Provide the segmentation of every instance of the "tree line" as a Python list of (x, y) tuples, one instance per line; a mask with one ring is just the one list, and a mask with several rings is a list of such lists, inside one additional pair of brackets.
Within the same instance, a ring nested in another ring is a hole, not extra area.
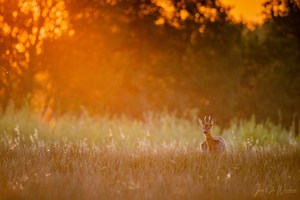
[(300, 83), (300, 21), (299, 2), (292, 0), (266, 0), (263, 5), (264, 23), (249, 29), (244, 22), (233, 19), (230, 14), (230, 7), (226, 7), (218, 0), (95, 0), (25, 0), (13, 1), (5, 0), (0, 2), (0, 102), (3, 112), (11, 103), (17, 109), (27, 104), (43, 113), (50, 112), (59, 115), (67, 112), (80, 113), (85, 110), (92, 114), (110, 113), (115, 114), (126, 114), (133, 117), (142, 117), (144, 112), (169, 110), (184, 113), (189, 109), (197, 108), (201, 115), (210, 114), (216, 116), (222, 125), (234, 117), (247, 118), (254, 114), (258, 120), (271, 120), (289, 126), (292, 121), (299, 121)]

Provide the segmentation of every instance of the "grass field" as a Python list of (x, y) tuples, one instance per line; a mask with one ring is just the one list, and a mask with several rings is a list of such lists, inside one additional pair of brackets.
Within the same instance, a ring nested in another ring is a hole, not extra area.
[(0, 199), (174, 199), (300, 199), (300, 158), (299, 137), (295, 137), (292, 131), (293, 127), (288, 130), (269, 122), (259, 124), (253, 119), (246, 121), (233, 120), (230, 126), (222, 130), (218, 126), (214, 128), (213, 133), (224, 137), (228, 144), (228, 153), (222, 156), (202, 154), (199, 149), (199, 142), (204, 138), (192, 112), (180, 117), (170, 113), (160, 114), (146, 114), (144, 120), (133, 120), (126, 117), (91, 117), (87, 115), (77, 118), (70, 116), (64, 116), (50, 122), (43, 122), (40, 117), (25, 109), (16, 113), (9, 111), (0, 117)]

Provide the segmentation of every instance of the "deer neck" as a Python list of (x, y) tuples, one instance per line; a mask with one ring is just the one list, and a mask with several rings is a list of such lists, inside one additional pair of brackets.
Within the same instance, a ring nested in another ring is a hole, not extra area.
[(210, 141), (214, 139), (213, 138), (210, 130), (209, 132), (205, 134), (205, 137), (206, 141)]

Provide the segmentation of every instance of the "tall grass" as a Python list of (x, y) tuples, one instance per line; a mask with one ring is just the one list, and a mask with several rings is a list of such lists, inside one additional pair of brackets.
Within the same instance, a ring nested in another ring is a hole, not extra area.
[[(47, 122), (44, 121), (41, 116), (25, 108), (17, 112), (11, 109), (0, 116), (0, 133), (2, 137), (18, 140), (24, 143), (31, 142), (35, 139), (46, 141), (58, 141), (63, 140), (78, 141), (82, 140), (91, 145), (97, 144), (101, 145), (108, 144), (112, 144), (118, 147), (134, 147), (142, 142), (147, 144), (180, 143), (194, 146), (198, 146), (199, 142), (203, 140), (203, 135), (199, 126), (196, 121), (197, 117), (195, 113), (191, 112), (184, 117), (178, 117), (174, 114), (170, 113), (163, 113), (157, 114), (151, 113), (145, 114), (144, 119), (140, 120), (132, 119), (124, 116), (118, 117), (110, 116), (92, 117), (86, 114), (79, 117), (71, 115), (65, 115)], [(270, 122), (261, 123), (257, 123), (254, 117), (246, 121), (233, 119), (229, 127), (219, 127), (218, 125), (213, 128), (213, 135), (220, 135), (225, 138), (229, 146), (235, 148), (245, 148), (273, 146), (297, 146), (300, 142), (300, 137), (295, 135), (292, 128), (288, 129), (284, 129), (281, 125), (277, 125)]]
[(146, 114), (144, 120), (135, 120), (125, 117), (114, 117), (110, 116), (92, 117), (86, 114), (80, 117), (68, 115), (61, 117), (50, 122), (44, 122), (42, 118), (26, 109), (16, 112), (9, 110), (0, 117), (0, 199), (175, 199), (250, 199), (254, 198), (281, 199), (300, 199), (300, 156), (299, 139), (291, 131), (269, 122), (260, 124), (253, 118), (247, 121), (233, 120), (230, 126), (226, 128), (215, 127), (213, 131), (214, 135), (222, 135), (228, 143), (229, 149), (228, 153), (222, 156), (202, 154), (199, 149), (199, 142), (204, 138), (196, 122), (196, 116), (192, 114), (182, 117), (178, 117), (174, 114), (167, 113), (157, 114)]

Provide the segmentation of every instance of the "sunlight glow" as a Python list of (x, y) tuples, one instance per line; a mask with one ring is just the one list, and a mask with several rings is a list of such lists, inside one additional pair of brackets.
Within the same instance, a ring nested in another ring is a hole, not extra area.
[(162, 8), (161, 14), (166, 17), (166, 18), (170, 20), (171, 19), (174, 17), (175, 13), (175, 11), (176, 11), (174, 6), (172, 2), (173, 1), (167, 0), (153, 0), (154, 3)]
[[(40, 2), (36, 0), (19, 0), (17, 4), (18, 8), (17, 10), (12, 11), (11, 16), (15, 19), (9, 23), (4, 21), (4, 17), (0, 14), (0, 27), (5, 36), (10, 37), (18, 39), (17, 40), (14, 45), (16, 52), (21, 53), (28, 53), (28, 49), (32, 46), (36, 46), (36, 53), (39, 54), (42, 52), (42, 48), (43, 40), (48, 38), (52, 38), (56, 39), (62, 36), (66, 32), (70, 36), (74, 35), (74, 32), (70, 27), (68, 19), (69, 15), (65, 8), (65, 4), (63, 0), (48, 0)], [(28, 55), (24, 57), (27, 60), (31, 57)], [(40, 23), (42, 17), (43, 24)], [(14, 51), (9, 51), (12, 55)]]
[(263, 5), (262, 7), (263, 0), (246, 0), (242, 1), (238, 0), (220, 0), (226, 5), (228, 5), (233, 7), (231, 13), (235, 19), (240, 20), (242, 19), (249, 23), (262, 23), (263, 18), (262, 15), (261, 16)]
[(189, 14), (187, 10), (183, 9), (181, 11), (180, 9), (180, 14), (181, 20), (183, 20), (184, 21), (188, 16), (189, 18)]

